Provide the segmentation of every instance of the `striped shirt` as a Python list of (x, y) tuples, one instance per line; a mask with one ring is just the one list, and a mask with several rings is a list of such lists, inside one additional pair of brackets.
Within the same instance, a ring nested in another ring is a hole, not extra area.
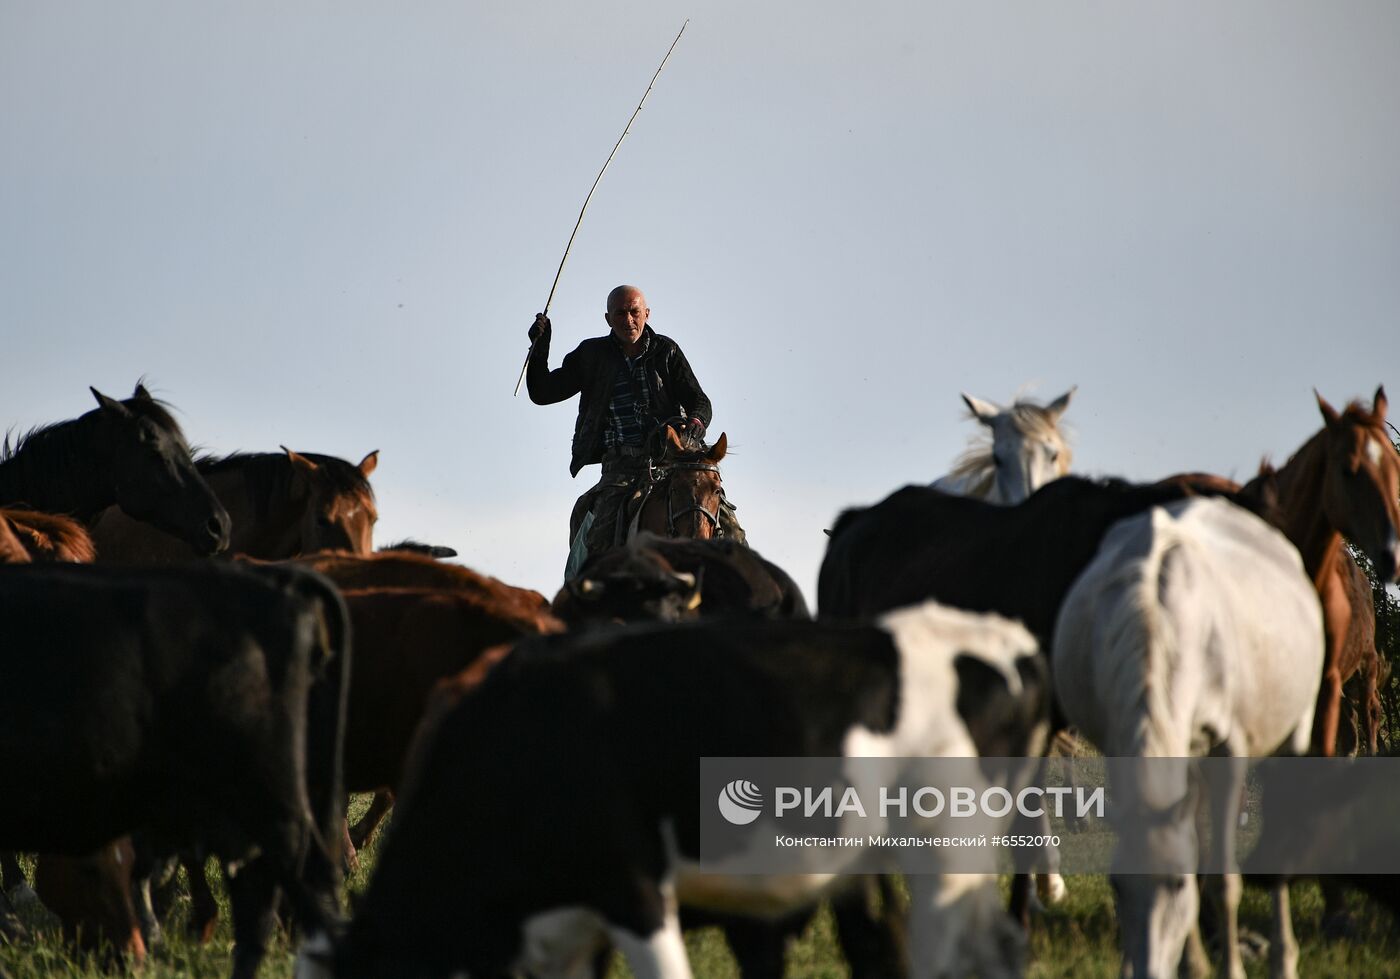
[(636, 358), (624, 358), (624, 365), (617, 373), (608, 410), (608, 425), (604, 433), (604, 447), (610, 448), (622, 445), (641, 446), (652, 425), (651, 411), (644, 359), (650, 344), (649, 340)]

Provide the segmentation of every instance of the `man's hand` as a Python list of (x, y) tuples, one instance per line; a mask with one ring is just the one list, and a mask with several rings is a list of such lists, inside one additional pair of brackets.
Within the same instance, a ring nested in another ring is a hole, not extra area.
[(702, 420), (697, 417), (690, 417), (685, 427), (685, 434), (691, 438), (702, 442), (705, 431), (705, 426)]
[(540, 337), (546, 342), (550, 340), (552, 326), (549, 318), (543, 313), (538, 313), (534, 322), (528, 332), (528, 337), (533, 344)]

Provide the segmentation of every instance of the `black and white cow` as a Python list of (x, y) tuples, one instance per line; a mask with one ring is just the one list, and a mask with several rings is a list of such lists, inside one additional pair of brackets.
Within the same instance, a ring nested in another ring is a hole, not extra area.
[(0, 765), (6, 773), (0, 812), (0, 847), (72, 855), (86, 854), (121, 836), (136, 832), (164, 846), (194, 845), (231, 861), (251, 860), (229, 881), (235, 924), (235, 977), (255, 975), (270, 928), (278, 887), (285, 888), (295, 910), (310, 926), (327, 927), (338, 914), (338, 861), (331, 856), (345, 805), (340, 778), (345, 693), (348, 677), (348, 630), (344, 604), (327, 579), (298, 569), (192, 564), (161, 570), (65, 565), (0, 568), (0, 715), (4, 720)]
[[(1020, 756), (1040, 750), (1049, 704), (1043, 662), (1028, 631), (999, 617), (964, 613), (930, 603), (888, 614), (875, 625), (732, 621), (557, 637), (522, 644), (452, 705), (439, 709), (420, 741), (407, 786), (368, 892), (350, 931), (329, 956), (313, 941), (303, 950), (303, 976), (326, 964), (339, 977), (440, 977), (464, 970), (475, 979), (523, 971), (536, 978), (592, 976), (592, 958), (608, 939), (624, 953), (637, 979), (690, 977), (676, 910), (708, 867), (699, 865), (700, 757), (927, 757)], [(1000, 905), (994, 875), (913, 877), (911, 963), (917, 976), (1019, 976), (1023, 939)], [(706, 877), (707, 905), (737, 907), (814, 903), (841, 880), (828, 875), (808, 878)]]

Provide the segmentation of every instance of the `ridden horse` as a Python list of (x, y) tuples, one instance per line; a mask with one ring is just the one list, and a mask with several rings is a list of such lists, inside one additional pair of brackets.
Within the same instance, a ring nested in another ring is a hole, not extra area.
[(185, 437), (165, 404), (151, 397), (143, 385), (138, 384), (132, 397), (120, 402), (91, 389), (99, 407), (75, 419), (32, 429), (11, 445), (7, 436), (0, 450), (0, 505), (20, 505), (46, 512), (68, 514), (89, 526), (105, 508), (115, 505), (133, 519), (147, 522), (183, 540), (200, 554), (214, 554), (228, 547), (229, 515), (195, 468)]
[(989, 502), (1012, 505), (1021, 503), (1042, 485), (1069, 472), (1073, 453), (1057, 425), (1076, 389), (1072, 388), (1045, 407), (1021, 398), (1005, 408), (963, 393), (962, 397), (974, 419), (990, 430), (990, 436), (976, 440), (956, 461), (951, 471), (931, 484), (932, 488), (955, 495), (972, 496)]
[[(1279, 531), (1224, 499), (1192, 499), (1124, 519), (1106, 533), (1098, 554), (1065, 596), (1055, 632), (1051, 669), (1060, 710), (1108, 758), (1182, 759), (1205, 756), (1238, 759), (1307, 750), (1323, 657), (1321, 609), (1297, 551)], [(1125, 974), (1138, 979), (1175, 978), (1189, 937), (1198, 955), (1195, 803), (1183, 766), (1164, 779), (1136, 770), (1123, 773), (1129, 793), (1123, 798), (1114, 876)], [(1245, 979), (1235, 922), (1242, 882), (1234, 869), (1234, 839), (1244, 784), (1243, 767), (1223, 764), (1208, 769), (1212, 875), (1206, 879), (1221, 923), (1221, 977)], [(1287, 914), (1287, 885), (1275, 886), (1274, 976), (1294, 974), (1297, 947), (1282, 926)], [(1124, 861), (1133, 848), (1152, 862), (1151, 870)]]
[(19, 508), (0, 509), (0, 517), (9, 527), (17, 544), (26, 554), (28, 560), (38, 563), (60, 562), (91, 563), (95, 560), (95, 548), (90, 533), (76, 520), (66, 516)]
[(724, 501), (718, 464), (727, 453), (727, 437), (723, 432), (712, 446), (689, 436), (680, 436), (672, 425), (663, 423), (656, 430), (650, 441), (654, 446), (646, 473), (634, 493), (635, 502), (629, 508), (628, 539), (644, 531), (667, 537), (685, 537), (703, 540), (722, 536), (720, 513)]
[[(197, 468), (232, 517), (229, 552), (270, 560), (284, 559), (322, 550), (344, 550), (363, 555), (372, 551), (371, 536), (377, 516), (373, 491), (367, 478), (377, 467), (377, 451), (367, 454), (358, 465), (336, 457), (317, 453), (298, 453), (285, 448), (279, 453), (236, 453), (222, 457), (202, 457), (196, 461)], [(150, 564), (186, 560), (193, 556), (181, 542), (137, 524), (113, 508), (102, 515), (93, 531), (100, 560)]]

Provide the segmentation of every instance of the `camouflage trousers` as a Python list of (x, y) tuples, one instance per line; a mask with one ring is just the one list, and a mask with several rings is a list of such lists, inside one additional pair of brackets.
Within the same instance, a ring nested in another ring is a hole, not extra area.
[[(603, 552), (625, 541), (627, 527), (618, 525), (624, 514), (630, 515), (633, 507), (641, 499), (641, 488), (647, 475), (647, 459), (643, 456), (625, 455), (610, 449), (603, 459), (603, 471), (598, 483), (583, 493), (574, 505), (570, 520), (570, 550), (565, 572), (566, 580), (573, 578), (589, 557)], [(724, 537), (746, 544), (746, 535), (734, 513), (734, 507), (725, 499), (719, 509), (719, 524)]]

